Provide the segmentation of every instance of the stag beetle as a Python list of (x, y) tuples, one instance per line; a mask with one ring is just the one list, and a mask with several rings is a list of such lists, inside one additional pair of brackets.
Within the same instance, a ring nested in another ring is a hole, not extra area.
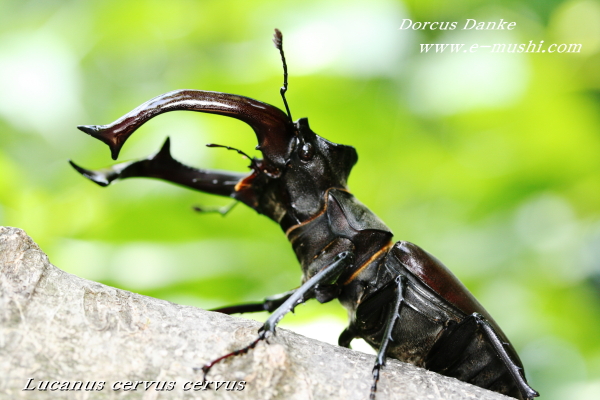
[(128, 137), (145, 122), (162, 113), (178, 110), (185, 110), (224, 115), (246, 122), (255, 132), (263, 159), (251, 159), (250, 174), (191, 168), (177, 161), (170, 154), (168, 138), (158, 153), (145, 159), (118, 164), (104, 170), (89, 170), (70, 163), (83, 176), (104, 187), (116, 180), (135, 177), (157, 178), (207, 193), (230, 197), (279, 223), (291, 244), (303, 270), (302, 286), (281, 295), (268, 298), (263, 302), (233, 306), (213, 310), (228, 314), (266, 310), (272, 313), (249, 345), (202, 366), (205, 376), (213, 365), (227, 358), (247, 352), (274, 332), (278, 322), (298, 305), (312, 298), (324, 303), (337, 298), (349, 313), (349, 325), (341, 334), (338, 345), (348, 347), (354, 338), (362, 338), (377, 351), (370, 397), (374, 400), (381, 367), (388, 356), (485, 388), (521, 399), (531, 399), (539, 394), (527, 384), (521, 362), (515, 350), (495, 321), (458, 279), (437, 259), (416, 245), (405, 241), (392, 242), (392, 232), (377, 216), (351, 194), (347, 186), (347, 179), (358, 158), (354, 147), (330, 142), (313, 132), (306, 117), (293, 122), (285, 96), (287, 88), (287, 69), (280, 32), (275, 30), (274, 42), (281, 55), (284, 72), (284, 82), (281, 93), (287, 113), (271, 105), (249, 98), (232, 94), (195, 90), (176, 90), (151, 99), (111, 124), (79, 126), (80, 130), (106, 143), (115, 160)]

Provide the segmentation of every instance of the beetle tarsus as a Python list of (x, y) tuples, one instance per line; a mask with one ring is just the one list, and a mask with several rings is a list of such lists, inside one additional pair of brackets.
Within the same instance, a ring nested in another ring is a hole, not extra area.
[(194, 368), (195, 371), (201, 370), (203, 373), (203, 381), (206, 381), (207, 373), (211, 370), (213, 366), (228, 358), (247, 353), (249, 351), (255, 347), (261, 340), (265, 340), (267, 336), (267, 332), (259, 332), (258, 338), (256, 339), (246, 347), (239, 349), (218, 358), (212, 361), (207, 363), (200, 368)]
[(376, 364), (373, 369), (372, 372), (373, 377), (373, 381), (370, 392), (369, 400), (375, 400), (376, 398), (377, 384), (379, 380), (380, 374), (380, 369), (382, 365), (378, 364)]

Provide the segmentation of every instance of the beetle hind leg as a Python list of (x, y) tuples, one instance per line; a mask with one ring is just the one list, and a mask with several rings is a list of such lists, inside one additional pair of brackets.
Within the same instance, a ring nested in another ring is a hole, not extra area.
[(515, 363), (508, 353), (504, 343), (495, 331), (491, 324), (482, 316), (477, 313), (475, 313), (468, 317), (473, 318), (486, 336), (512, 376), (521, 394), (524, 398), (529, 400), (539, 396), (539, 393), (529, 386), (524, 377), (523, 367)]

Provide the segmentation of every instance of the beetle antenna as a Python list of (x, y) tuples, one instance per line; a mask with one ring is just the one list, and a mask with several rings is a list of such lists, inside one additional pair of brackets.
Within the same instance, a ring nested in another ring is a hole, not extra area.
[(288, 85), (288, 79), (287, 66), (284, 54), (282, 42), (283, 42), (283, 37), (281, 31), (275, 29), (274, 37), (273, 38), (273, 42), (275, 46), (279, 51), (281, 56), (283, 66), (284, 74), (284, 80), (283, 87), (280, 88), (280, 93), (282, 97), (286, 110), (291, 122), (293, 123), (292, 115), (291, 114), (285, 95)]
[(206, 144), (207, 147), (226, 148), (224, 149), (231, 150), (236, 151), (236, 152), (249, 159), (251, 163), (250, 166), (253, 170), (258, 171), (259, 169), (255, 162), (254, 158), (251, 157), (247, 154), (241, 150), (230, 146), (222, 145), (211, 143), (210, 144)]

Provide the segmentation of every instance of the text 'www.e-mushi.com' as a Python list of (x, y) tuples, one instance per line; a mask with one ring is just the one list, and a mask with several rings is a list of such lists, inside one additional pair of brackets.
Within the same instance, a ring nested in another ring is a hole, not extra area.
[(522, 43), (504, 44), (506, 43), (487, 45), (473, 44), (469, 45), (463, 44), (446, 44), (442, 43), (428, 44), (420, 44), (420, 52), (423, 53), (468, 53), (474, 53), (480, 51), (488, 51), (492, 53), (581, 53), (582, 44), (559, 44), (553, 43), (546, 47), (543, 40), (538, 43), (531, 41), (527, 43)]

